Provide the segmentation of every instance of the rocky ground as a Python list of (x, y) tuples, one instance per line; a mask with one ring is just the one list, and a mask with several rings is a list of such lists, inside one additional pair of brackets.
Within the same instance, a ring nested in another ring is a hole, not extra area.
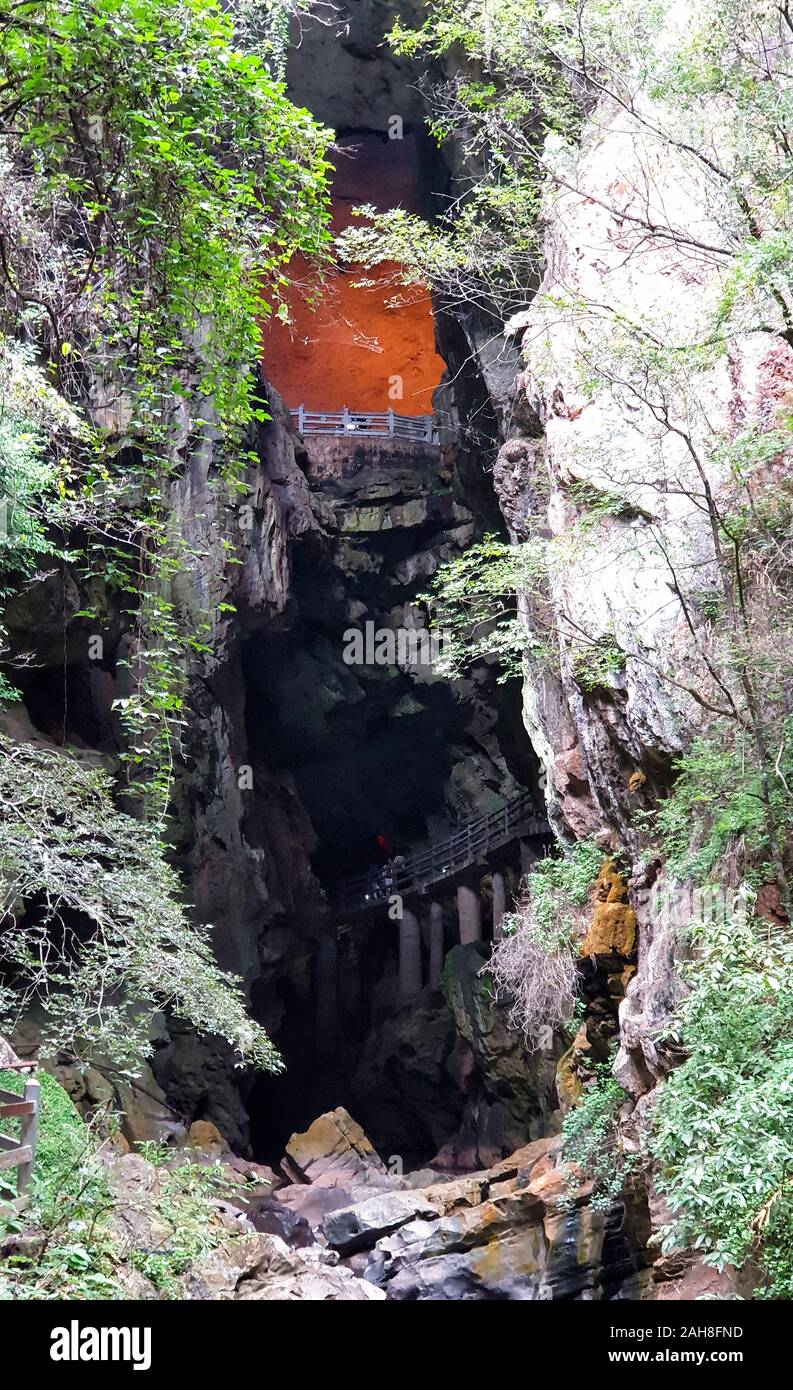
[[(638, 1200), (599, 1206), (577, 1167), (561, 1161), (561, 1141), (556, 1135), (532, 1142), (487, 1170), (458, 1175), (427, 1170), (401, 1175), (390, 1173), (358, 1124), (341, 1108), (319, 1117), (305, 1133), (292, 1136), (278, 1172), (231, 1156), (214, 1126), (200, 1122), (191, 1128), (185, 1152), (198, 1164), (221, 1164), (229, 1194), (214, 1202), (212, 1218), (220, 1243), (183, 1273), (179, 1296), (192, 1299), (471, 1301), (580, 1300), (654, 1297), (654, 1285), (646, 1245), (646, 1214)], [(131, 1298), (157, 1298), (159, 1293), (134, 1266), (132, 1251), (167, 1244), (174, 1234), (158, 1207), (158, 1192), (168, 1172), (132, 1151), (108, 1158), (108, 1178), (114, 1203), (113, 1227), (129, 1266), (123, 1280)]]

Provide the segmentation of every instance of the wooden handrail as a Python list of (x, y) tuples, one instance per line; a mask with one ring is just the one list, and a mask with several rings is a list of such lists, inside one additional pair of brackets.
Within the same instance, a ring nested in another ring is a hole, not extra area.
[[(524, 791), (496, 811), (484, 815), (462, 827), (448, 838), (405, 858), (404, 864), (392, 865), (390, 892), (402, 895), (424, 895), (431, 887), (451, 882), (455, 875), (486, 858), (487, 854), (517, 838), (547, 837), (551, 830), (545, 817), (538, 814), (533, 798)], [(387, 901), (388, 894), (377, 881), (373, 872), (342, 880), (330, 890), (328, 896), (331, 908), (336, 916), (370, 911)]]

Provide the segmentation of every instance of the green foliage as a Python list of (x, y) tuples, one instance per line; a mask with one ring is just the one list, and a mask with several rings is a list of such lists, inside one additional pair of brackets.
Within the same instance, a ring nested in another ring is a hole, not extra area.
[(36, 997), (46, 1006), (45, 1053), (87, 1057), (98, 1054), (132, 1070), (146, 1054), (152, 1018), (159, 1009), (169, 1008), (199, 1029), (228, 1039), (242, 1062), (277, 1071), (281, 1060), (263, 1030), (248, 1018), (236, 980), (218, 969), (213, 959), (209, 928), (191, 926), (179, 898), (179, 881), (164, 857), (164, 847), (153, 829), (113, 809), (110, 781), (104, 773), (82, 767), (71, 757), (0, 740), (0, 793), (5, 807), (0, 827), (0, 878), (3, 884), (3, 909), (14, 925), (0, 937), (0, 963), (10, 983), (0, 998), (6, 1024)]
[(691, 1245), (718, 1269), (754, 1258), (764, 1272), (758, 1296), (793, 1297), (793, 1080), (793, 1045), (789, 1024), (793, 1002), (793, 938), (788, 927), (777, 927), (754, 916), (752, 892), (744, 888), (735, 910), (706, 913), (689, 928), (694, 957), (682, 970), (689, 991), (680, 1008), (675, 1036), (689, 1056), (659, 1091), (653, 1117), (653, 1150), (659, 1166), (659, 1188), (672, 1208), (672, 1220), (663, 1237), (666, 1251), (676, 1244)]
[[(432, 628), (444, 636), (438, 667), (439, 673), (453, 679), (461, 675), (476, 661), (484, 660), (497, 666), (501, 682), (522, 674), (524, 658), (528, 654), (540, 661), (550, 662), (555, 624), (548, 585), (562, 554), (561, 544), (539, 539), (511, 545), (490, 534), (440, 566), (432, 581), (430, 592), (419, 597), (427, 604)], [(611, 686), (613, 675), (624, 669), (627, 657), (610, 630), (588, 640), (577, 630), (571, 633), (573, 676), (582, 689), (591, 692)], [(521, 595), (530, 600), (531, 608), (519, 615), (518, 604)]]
[(546, 5), (526, 0), (435, 0), (420, 28), (410, 31), (398, 20), (389, 39), (396, 53), (431, 62), (444, 55), (452, 55), (459, 74), (442, 83), (434, 76), (427, 86), (431, 130), (438, 142), (453, 141), (460, 147), (466, 172), (465, 191), (431, 223), (402, 212), (377, 213), (371, 205), (358, 210), (369, 225), (344, 232), (338, 244), (344, 257), (371, 269), (387, 258), (403, 265), (406, 282), (427, 284), (441, 293), (448, 304), (475, 305), (483, 315), (502, 320), (525, 305), (527, 290), (535, 282), (540, 258), (540, 211), (542, 174), (537, 157), (547, 130), (572, 132), (578, 121), (569, 83), (554, 59), (552, 39), (560, 27)]
[[(228, 1188), (219, 1166), (174, 1162), (172, 1151), (157, 1151), (157, 1145), (141, 1145), (142, 1156), (151, 1162), (157, 1159), (157, 1182), (153, 1189), (142, 1183), (135, 1196), (137, 1222), (156, 1221), (160, 1243), (152, 1247), (124, 1239), (114, 1218), (116, 1203), (109, 1187), (97, 1126), (86, 1126), (63, 1088), (48, 1074), (40, 1071), (41, 1107), (31, 1206), (21, 1217), (0, 1218), (0, 1235), (23, 1230), (33, 1248), (0, 1260), (0, 1300), (122, 1299), (130, 1296), (123, 1276), (129, 1268), (144, 1274), (161, 1298), (183, 1298), (179, 1277), (192, 1262), (229, 1235), (215, 1219), (214, 1200)], [(0, 1087), (21, 1092), (23, 1086), (17, 1073), (0, 1073)]]
[(755, 1298), (790, 1301), (793, 1285), (793, 1176), (790, 1176), (782, 1189), (773, 1195), (759, 1215), (756, 1223), (760, 1229), (762, 1241), (762, 1258), (763, 1280), (761, 1285), (755, 1292)]
[(437, 670), (451, 679), (463, 674), (474, 661), (483, 660), (494, 662), (499, 668), (499, 680), (503, 681), (521, 673), (523, 655), (527, 649), (539, 650), (539, 643), (533, 643), (517, 614), (517, 598), (519, 590), (535, 587), (546, 575), (544, 548), (534, 544), (511, 546), (493, 535), (489, 535), (439, 567), (432, 581), (431, 592), (419, 597), (428, 605), (432, 626), (443, 634), (443, 643)]
[[(250, 382), (259, 347), (257, 320), (283, 284), (283, 269), (295, 251), (318, 252), (327, 236), (325, 179), (328, 136), (304, 111), (297, 110), (255, 56), (235, 48), (232, 19), (212, 0), (60, 0), (56, 5), (31, 3), (8, 14), (0, 63), (6, 106), (14, 115), (3, 136), (10, 177), (27, 165), (36, 173), (20, 192), (23, 236), (6, 249), (10, 280), (37, 299), (56, 341), (50, 344), (64, 378), (89, 354), (110, 379), (118, 372), (133, 390), (133, 431), (158, 432), (164, 405), (190, 381), (212, 403), (211, 416), (228, 426), (250, 419)], [(67, 245), (45, 273), (34, 257), (45, 250), (44, 210), (55, 210), (55, 234)]]
[[(162, 1157), (158, 1165), (157, 1219), (171, 1229), (170, 1233), (158, 1247), (141, 1249), (133, 1247), (128, 1254), (129, 1264), (152, 1282), (160, 1297), (179, 1300), (185, 1296), (178, 1280), (192, 1264), (228, 1237), (228, 1232), (208, 1219), (211, 1213), (210, 1204), (228, 1193), (228, 1181), (219, 1163), (204, 1165), (188, 1162), (174, 1164)], [(145, 1146), (144, 1155), (151, 1162), (153, 1157), (150, 1146)]]
[(8, 576), (31, 578), (41, 557), (54, 554), (54, 548), (46, 533), (42, 508), (44, 499), (56, 492), (56, 467), (44, 452), (49, 437), (60, 431), (74, 436), (79, 430), (76, 416), (47, 384), (43, 373), (33, 364), (32, 352), (0, 336), (0, 509), (0, 596), (5, 597), (11, 591), (7, 581)]
[[(166, 812), (183, 723), (187, 665), (203, 643), (179, 617), (170, 586), (186, 551), (170, 527), (171, 487), (196, 451), (211, 448), (217, 468), (233, 490), (249, 459), (244, 430), (267, 412), (252, 396), (262, 317), (282, 308), (287, 265), (297, 251), (322, 260), (329, 243), (326, 151), (330, 135), (288, 100), (284, 84), (273, 77), (285, 22), (302, 0), (243, 0), (232, 15), (211, 0), (29, 0), (4, 16), (0, 64), (4, 96), (0, 122), (0, 180), (5, 203), (14, 207), (14, 232), (0, 234), (0, 325), (37, 336), (62, 395), (91, 409), (97, 426), (63, 449), (57, 484), (66, 504), (63, 525), (88, 532), (87, 567), (136, 609), (132, 694), (118, 707), (130, 744), (124, 756), (131, 785), (161, 825)], [(57, 456), (59, 439), (47, 433), (47, 456)], [(29, 537), (32, 550), (43, 538), (40, 529)]]
[[(42, 559), (58, 554), (45, 526), (57, 507), (57, 467), (46, 451), (61, 439), (78, 439), (81, 430), (77, 416), (48, 384), (43, 372), (33, 363), (33, 352), (0, 335), (0, 601), (6, 599), (21, 582), (32, 579)], [(6, 676), (0, 672), (0, 701), (18, 699), (18, 693)], [(3, 651), (3, 629), (0, 623), (0, 659)]]
[[(419, 25), (411, 30), (398, 20), (390, 38), (395, 51), (432, 63), (440, 59), (457, 75), (439, 83), (436, 67), (428, 84), (436, 138), (453, 141), (464, 174), (462, 195), (431, 224), (366, 212), (370, 226), (342, 237), (344, 252), (372, 267), (381, 255), (405, 259), (407, 279), (422, 279), (455, 301), (465, 299), (498, 319), (524, 306), (539, 265), (536, 206), (540, 188), (575, 188), (574, 153), (582, 112), (605, 97), (623, 109), (626, 123), (649, 148), (668, 149), (696, 178), (715, 227), (712, 252), (724, 275), (720, 308), (701, 341), (713, 344), (733, 332), (753, 332), (760, 326), (793, 335), (790, 286), (793, 269), (791, 149), (785, 133), (793, 113), (793, 85), (781, 54), (779, 31), (790, 37), (790, 17), (772, 0), (728, 0), (695, 5), (683, 26), (660, 0), (561, 0), (549, 6), (538, 0), (431, 0)], [(648, 202), (645, 228), (636, 225), (637, 234), (699, 252), (709, 250)], [(668, 355), (666, 344), (655, 339), (659, 355)]]
[(273, 76), (284, 79), (290, 35), (290, 21), (299, 21), (302, 14), (310, 14), (316, 19), (323, 19), (323, 10), (330, 8), (335, 19), (335, 7), (320, 0), (233, 0), (229, 7), (237, 46), (246, 52), (257, 54)]
[(599, 489), (591, 481), (577, 480), (570, 485), (569, 491), (577, 507), (583, 510), (583, 515), (578, 522), (578, 529), (584, 531), (595, 528), (599, 522), (609, 518), (622, 518), (633, 515), (633, 505), (625, 493), (613, 488)]
[(612, 677), (624, 669), (627, 655), (619, 646), (613, 634), (607, 633), (598, 639), (584, 646), (578, 646), (573, 658), (573, 676), (580, 688), (590, 693), (609, 688), (612, 683)]
[[(576, 842), (569, 850), (556, 857), (549, 856), (538, 861), (525, 880), (526, 890), (531, 902), (531, 921), (533, 933), (541, 944), (548, 948), (560, 943), (568, 945), (577, 919), (577, 911), (585, 906), (590, 892), (602, 867), (604, 858), (603, 852), (590, 838)], [(502, 934), (509, 935), (523, 926), (518, 914), (506, 914), (502, 927)]]
[(624, 1154), (620, 1142), (618, 1121), (619, 1111), (625, 1100), (625, 1094), (612, 1074), (610, 1064), (597, 1066), (594, 1080), (585, 1086), (578, 1104), (565, 1115), (563, 1123), (563, 1157), (565, 1161), (577, 1164), (594, 1184), (592, 1202), (594, 1210), (607, 1210), (620, 1195), (628, 1172), (633, 1165), (633, 1156)]
[[(767, 818), (760, 792), (759, 776), (747, 735), (721, 726), (709, 737), (696, 740), (675, 764), (677, 779), (669, 796), (661, 803), (650, 819), (654, 832), (658, 837), (671, 874), (681, 880), (690, 879), (701, 885), (716, 875), (729, 857), (737, 857), (743, 870), (760, 883), (773, 876), (773, 869), (768, 862), (770, 846)], [(779, 779), (773, 784), (771, 796), (781, 824), (786, 822), (787, 798), (783, 783)], [(783, 758), (779, 770), (784, 779), (793, 776), (790, 729), (782, 745)]]
[[(19, 1253), (0, 1261), (0, 1300), (100, 1299), (121, 1296), (110, 1258), (111, 1245), (104, 1224), (112, 1206), (103, 1169), (95, 1157), (96, 1139), (77, 1112), (64, 1089), (48, 1073), (40, 1072), (41, 1104), (30, 1208), (23, 1216), (0, 1220), (0, 1233), (36, 1230), (32, 1253)], [(0, 1074), (0, 1086), (21, 1092), (23, 1084), (15, 1072)]]
[[(59, 1204), (65, 1195), (75, 1196), (79, 1189), (79, 1173), (91, 1148), (89, 1131), (62, 1086), (46, 1072), (41, 1071), (36, 1075), (41, 1087), (39, 1125), (33, 1183), (33, 1201), (46, 1220), (52, 1220), (57, 1214)], [(0, 1072), (0, 1087), (21, 1094), (24, 1088), (24, 1080), (15, 1072)], [(14, 1124), (19, 1125), (19, 1120), (3, 1122), (8, 1129)], [(7, 1171), (0, 1176), (10, 1181)]]

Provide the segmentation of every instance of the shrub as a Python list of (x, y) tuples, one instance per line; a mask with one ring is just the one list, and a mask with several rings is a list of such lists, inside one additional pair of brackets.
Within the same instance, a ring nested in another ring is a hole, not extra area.
[(596, 1067), (595, 1080), (584, 1089), (579, 1103), (565, 1115), (563, 1123), (563, 1156), (566, 1161), (578, 1164), (594, 1185), (592, 1204), (597, 1210), (607, 1208), (618, 1196), (634, 1156), (623, 1154), (619, 1137), (618, 1114), (626, 1096), (611, 1072), (610, 1063)]
[(659, 1165), (658, 1186), (670, 1205), (673, 1217), (663, 1233), (662, 1251), (681, 1244), (701, 1251), (706, 1261), (719, 1269), (754, 1258), (762, 1272), (758, 1297), (793, 1298), (793, 1041), (789, 1032), (793, 1007), (793, 939), (790, 930), (759, 920), (753, 913), (753, 894), (744, 888), (736, 911), (708, 917), (689, 928), (694, 957), (682, 970), (690, 991), (680, 1007), (674, 1037), (690, 1055), (660, 1089), (654, 1111), (652, 1149)]
[(453, 679), (464, 673), (472, 663), (482, 659), (497, 665), (500, 682), (521, 674), (524, 653), (528, 650), (539, 650), (539, 644), (518, 618), (518, 594), (523, 589), (535, 589), (544, 577), (547, 569), (543, 547), (532, 542), (517, 546), (509, 545), (494, 535), (488, 535), (442, 564), (433, 578), (430, 592), (419, 597), (428, 607), (433, 628), (444, 636), (437, 673)]
[[(762, 883), (774, 875), (768, 861), (771, 849), (765, 808), (760, 793), (760, 779), (751, 748), (747, 747), (748, 735), (722, 729), (722, 737), (697, 739), (676, 763), (677, 779), (670, 796), (662, 802), (654, 817), (654, 827), (660, 839), (670, 873), (680, 880), (691, 878), (698, 884), (704, 883), (730, 856), (738, 855), (742, 870), (753, 864), (752, 877)], [(771, 782), (771, 795), (780, 824), (786, 824), (788, 804), (783, 784), (778, 779)], [(782, 740), (780, 773), (787, 779), (793, 771), (790, 765), (790, 730)]]
[(502, 920), (502, 940), (495, 944), (488, 966), (498, 993), (510, 999), (508, 1022), (522, 1032), (529, 1047), (538, 1047), (550, 1028), (564, 1027), (573, 1017), (577, 986), (577, 967), (573, 946), (574, 928), (603, 860), (603, 854), (592, 841), (579, 841), (565, 857), (545, 859), (528, 875), (514, 911)]
[(573, 675), (578, 686), (587, 693), (591, 693), (610, 688), (613, 676), (624, 669), (626, 662), (626, 654), (619, 646), (613, 634), (607, 633), (583, 647), (579, 647), (573, 658)]
[[(49, 386), (43, 372), (34, 364), (32, 352), (0, 334), (0, 601), (5, 600), (22, 580), (31, 580), (42, 559), (55, 554), (55, 548), (44, 527), (58, 499), (56, 469), (46, 456), (48, 444), (66, 436), (75, 437), (81, 432), (77, 417), (62, 398)], [(0, 700), (17, 700), (19, 694), (8, 678), (0, 671)], [(0, 661), (4, 654), (4, 628), (0, 622)]]
[[(577, 978), (576, 964), (570, 949), (562, 942), (551, 944), (538, 940), (530, 921), (495, 945), (489, 966), (499, 994), (508, 996), (510, 1003), (508, 1018), (510, 1025), (521, 1031), (530, 1048), (542, 1046), (550, 1028), (563, 1027), (571, 1020), (576, 996)], [(521, 899), (516, 916), (531, 911), (525, 901)]]

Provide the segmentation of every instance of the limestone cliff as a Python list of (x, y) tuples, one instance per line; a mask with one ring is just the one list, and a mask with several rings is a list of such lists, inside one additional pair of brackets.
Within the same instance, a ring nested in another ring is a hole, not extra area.
[[(547, 604), (541, 611), (536, 596), (522, 596), (520, 615), (530, 637), (553, 628), (554, 660), (525, 660), (524, 715), (527, 732), (544, 766), (549, 810), (562, 835), (594, 836), (604, 849), (618, 849), (628, 858), (631, 930), (638, 932), (638, 966), (620, 1006), (620, 1047), (614, 1071), (637, 1107), (627, 1125), (635, 1145), (652, 1089), (673, 1063), (659, 1043), (680, 993), (675, 966), (683, 949), (680, 929), (686, 919), (685, 885), (669, 895), (638, 813), (650, 810), (671, 786), (674, 759), (712, 722), (714, 704), (706, 658), (710, 608), (720, 582), (706, 495), (728, 505), (737, 479), (726, 444), (755, 429), (774, 430), (793, 399), (793, 352), (778, 304), (762, 328), (725, 334), (724, 349), (675, 375), (668, 356), (708, 337), (724, 303), (730, 229), (714, 172), (668, 136), (670, 113), (641, 91), (633, 108), (605, 94), (589, 109), (577, 146), (550, 137), (544, 155), (548, 176), (544, 202), (544, 275), (532, 304), (506, 327), (521, 345), (524, 367), (513, 388), (518, 409), (494, 470), (499, 499), (513, 541), (542, 537), (553, 550)], [(709, 148), (718, 162), (731, 138), (716, 100), (707, 114)], [(784, 475), (781, 454), (757, 485), (760, 490)], [(670, 5), (667, 38), (685, 21), (683, 8)], [(660, 368), (639, 345), (669, 352)], [(596, 950), (597, 916), (588, 940)]]

